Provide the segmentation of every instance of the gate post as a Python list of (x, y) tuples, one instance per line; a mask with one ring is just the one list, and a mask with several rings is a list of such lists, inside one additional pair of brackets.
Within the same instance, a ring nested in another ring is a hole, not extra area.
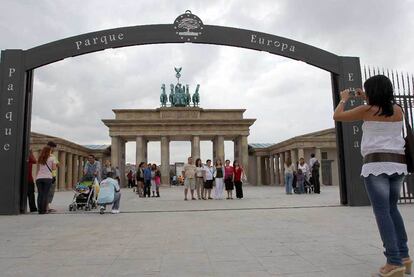
[[(341, 203), (345, 205), (354, 206), (364, 206), (370, 204), (360, 172), (362, 167), (362, 156), (360, 152), (360, 146), (362, 135), (362, 121), (357, 122), (335, 122), (338, 157), (339, 164), (340, 188)], [(359, 57), (339, 57), (339, 65), (340, 70), (339, 75), (331, 74), (332, 82), (333, 102), (335, 108), (340, 100), (340, 91), (348, 88), (352, 91), (362, 87), (362, 80)], [(347, 110), (363, 104), (362, 100), (350, 99), (344, 108)]]
[(27, 195), (24, 195), (24, 204), (21, 200), (25, 191), (25, 183), (27, 180), (25, 173), (27, 171), (26, 167), (27, 149), (27, 131), (24, 129), (27, 128), (26, 114), (26, 74), (24, 64), (24, 54), (23, 50), (5, 50), (1, 52), (0, 89), (0, 160), (2, 164), (0, 168), (0, 214), (19, 214), (25, 207)]

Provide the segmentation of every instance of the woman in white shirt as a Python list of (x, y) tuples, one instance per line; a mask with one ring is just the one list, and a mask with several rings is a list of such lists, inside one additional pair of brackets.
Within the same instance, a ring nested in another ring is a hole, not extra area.
[(365, 186), (372, 205), (383, 244), (387, 261), (375, 276), (386, 276), (391, 277), (404, 276), (404, 270), (407, 274), (411, 273), (412, 262), (408, 254), (407, 237), (403, 220), (397, 206), (401, 187), (407, 170), (404, 153), (404, 140), (401, 134), (403, 126), (403, 111), (395, 102), (392, 83), (386, 76), (378, 75), (372, 77), (365, 81), (364, 86), (365, 92), (360, 89), (356, 89), (356, 96), (368, 101), (366, 105), (361, 105), (349, 110), (345, 111), (345, 105), (350, 97), (350, 91), (347, 89), (341, 92), (341, 100), (335, 110), (334, 115), (334, 120), (344, 122), (364, 120), (362, 128), (363, 132), (361, 144), (361, 153), (364, 158), (361, 174), (364, 179)]
[(36, 184), (38, 191), (38, 196), (37, 200), (38, 210), (39, 214), (47, 214), (48, 198), (49, 192), (51, 188), (53, 179), (52, 172), (54, 170), (56, 170), (56, 162), (54, 158), (51, 154), (51, 147), (45, 146), (42, 150), (38, 159), (39, 169), (36, 178)]

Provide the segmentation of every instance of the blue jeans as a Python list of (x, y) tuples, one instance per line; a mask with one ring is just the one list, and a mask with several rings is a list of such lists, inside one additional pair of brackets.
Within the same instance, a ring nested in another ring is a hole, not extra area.
[(293, 175), (292, 173), (285, 173), (285, 185), (286, 193), (288, 194), (292, 194)]
[(379, 231), (385, 250), (384, 254), (387, 259), (387, 263), (393, 265), (402, 265), (402, 259), (409, 257), (407, 243), (407, 235), (402, 217), (398, 209), (397, 204), (399, 198), (401, 186), (405, 176), (396, 174), (390, 175), (382, 174), (378, 176), (370, 175), (364, 179), (366, 189), (373, 208), (374, 215), (375, 215)]

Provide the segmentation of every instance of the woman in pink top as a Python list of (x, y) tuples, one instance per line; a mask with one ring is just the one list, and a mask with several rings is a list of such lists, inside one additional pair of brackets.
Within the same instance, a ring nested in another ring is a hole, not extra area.
[(38, 159), (39, 170), (37, 174), (36, 181), (38, 192), (38, 197), (37, 201), (39, 214), (43, 214), (47, 213), (48, 199), (49, 192), (52, 185), (53, 176), (51, 171), (56, 170), (56, 162), (54, 158), (51, 154), (51, 147), (45, 146), (42, 150), (40, 155)]
[(234, 182), (233, 184), (234, 178), (234, 169), (230, 164), (230, 160), (226, 160), (225, 163), (225, 178), (224, 176), (225, 184), (225, 188), (227, 192), (227, 199), (233, 199), (232, 194), (232, 192), (234, 188)]

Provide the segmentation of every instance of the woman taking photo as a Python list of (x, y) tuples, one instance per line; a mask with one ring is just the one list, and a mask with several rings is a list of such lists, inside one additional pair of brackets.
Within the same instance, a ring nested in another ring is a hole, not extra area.
[(345, 105), (351, 96), (348, 88), (340, 93), (341, 100), (335, 110), (333, 117), (335, 121), (347, 122), (363, 120), (362, 130), (361, 153), (364, 158), (361, 175), (364, 179), (365, 187), (372, 205), (380, 235), (385, 249), (386, 263), (374, 276), (400, 277), (404, 276), (404, 270), (408, 275), (411, 271), (412, 262), (409, 257), (405, 227), (397, 205), (404, 176), (407, 172), (407, 167), (405, 163), (404, 148), (405, 142), (401, 134), (403, 126), (403, 111), (395, 102), (392, 83), (386, 76), (378, 75), (365, 80), (364, 87), (365, 92), (360, 89), (356, 89), (356, 97), (366, 100), (367, 104), (345, 111)]
[(38, 159), (39, 170), (37, 174), (36, 180), (36, 184), (38, 191), (37, 205), (39, 214), (47, 214), (48, 198), (49, 192), (52, 185), (52, 171), (56, 169), (56, 163), (54, 159), (51, 155), (51, 147), (45, 146), (42, 150), (40, 155)]

